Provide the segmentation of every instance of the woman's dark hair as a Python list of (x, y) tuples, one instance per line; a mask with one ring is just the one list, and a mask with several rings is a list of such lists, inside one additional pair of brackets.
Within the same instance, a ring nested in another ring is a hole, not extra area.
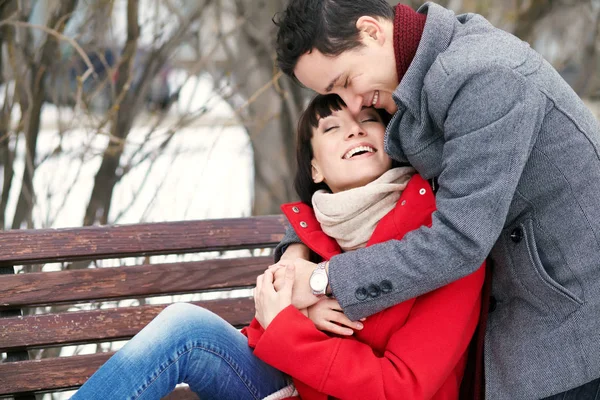
[[(296, 153), (297, 167), (294, 182), (295, 189), (301, 201), (312, 207), (311, 199), (314, 193), (318, 190), (323, 189), (331, 192), (330, 188), (324, 183), (315, 183), (312, 178), (312, 167), (311, 162), (314, 156), (311, 140), (313, 136), (313, 130), (317, 128), (320, 119), (328, 117), (334, 112), (346, 107), (344, 102), (337, 94), (330, 94), (326, 95), (318, 95), (314, 97), (300, 117), (298, 122), (297, 133)], [(385, 126), (389, 123), (391, 116), (384, 109), (376, 109)]]
[(336, 56), (344, 52), (358, 47), (362, 45), (356, 23), (361, 16), (380, 17), (392, 21), (394, 17), (394, 8), (385, 0), (290, 0), (286, 9), (282, 12), (275, 14), (273, 21), (278, 28), (276, 43), (277, 55), (277, 61), (280, 69), (289, 76), (294, 77), (294, 69), (301, 56), (315, 49), (325, 55)]

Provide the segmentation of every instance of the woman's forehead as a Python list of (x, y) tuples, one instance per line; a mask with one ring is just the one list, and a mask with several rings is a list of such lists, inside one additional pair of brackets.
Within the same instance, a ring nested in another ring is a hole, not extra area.
[(323, 120), (324, 120), (337, 117), (342, 117), (349, 113), (349, 111), (344, 107), (342, 107), (342, 108), (338, 110), (332, 109), (327, 113), (323, 113), (322, 115), (317, 116), (319, 125)]
[(321, 115), (317, 115), (317, 120), (319, 125), (323, 120), (334, 117), (349, 117), (357, 119), (366, 114), (369, 115), (378, 115), (377, 110), (372, 107), (365, 107), (361, 110), (357, 116), (352, 115), (352, 114), (344, 105), (340, 110), (330, 109), (328, 113)]

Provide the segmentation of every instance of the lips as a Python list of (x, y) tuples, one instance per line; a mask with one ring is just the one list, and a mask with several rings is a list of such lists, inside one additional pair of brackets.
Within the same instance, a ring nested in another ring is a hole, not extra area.
[(346, 160), (350, 159), (355, 156), (367, 153), (375, 153), (377, 150), (373, 147), (369, 145), (363, 144), (359, 144), (361, 145), (355, 146), (353, 147), (346, 152), (342, 158)]
[(379, 99), (380, 94), (378, 90), (377, 89), (374, 93), (373, 98), (371, 104), (374, 108), (377, 104)]

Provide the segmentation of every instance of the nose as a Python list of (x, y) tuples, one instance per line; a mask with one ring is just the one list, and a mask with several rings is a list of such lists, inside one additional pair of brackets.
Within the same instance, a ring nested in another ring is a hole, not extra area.
[(353, 116), (354, 115), (358, 115), (362, 109), (363, 103), (363, 97), (357, 94), (354, 94), (349, 91), (344, 92), (339, 94), (342, 99)]
[(358, 121), (352, 121), (352, 122), (346, 134), (346, 139), (348, 139), (352, 138), (356, 136), (363, 136), (366, 134), (365, 133)]

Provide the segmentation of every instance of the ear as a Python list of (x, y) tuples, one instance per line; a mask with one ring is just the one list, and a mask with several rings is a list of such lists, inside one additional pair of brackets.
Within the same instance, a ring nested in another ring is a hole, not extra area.
[(375, 18), (368, 16), (362, 16), (356, 21), (356, 26), (358, 30), (361, 34), (363, 42), (368, 38), (374, 40), (378, 43), (382, 45), (386, 41), (385, 32), (383, 26), (379, 20)]
[(312, 178), (315, 184), (316, 183), (320, 183), (324, 181), (324, 177), (321, 172), (319, 167), (318, 164), (314, 158), (311, 162)]

